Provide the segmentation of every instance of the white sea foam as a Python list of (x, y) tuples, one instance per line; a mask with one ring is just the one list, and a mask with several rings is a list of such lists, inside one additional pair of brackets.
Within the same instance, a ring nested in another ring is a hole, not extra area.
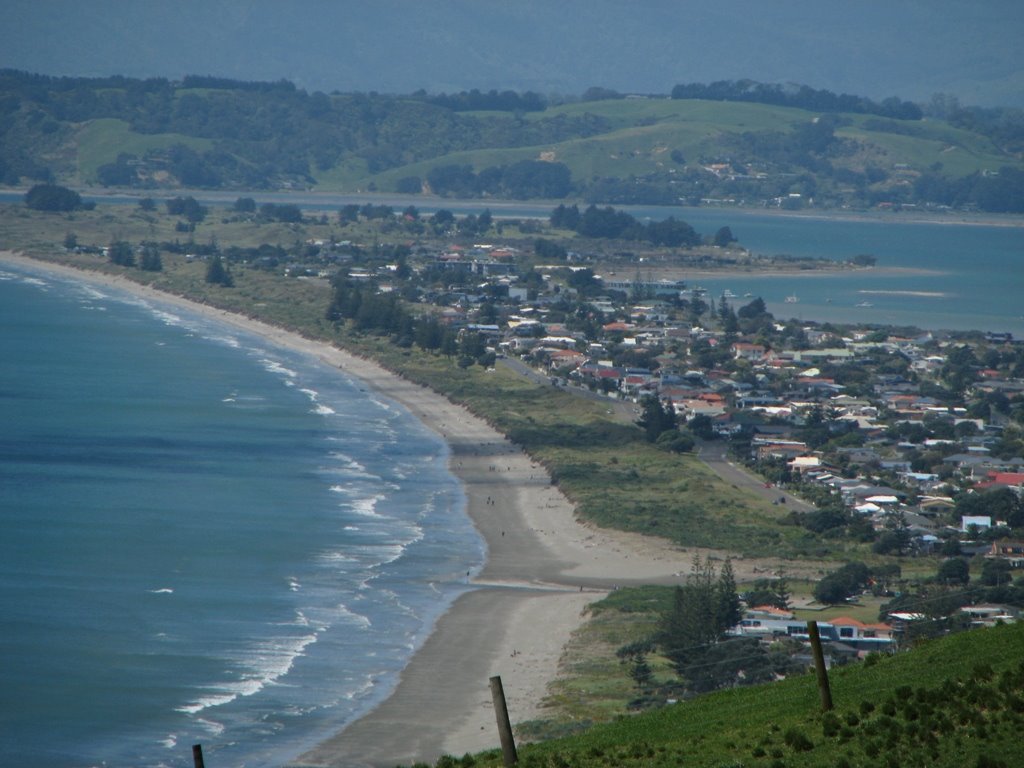
[(267, 358), (262, 358), (260, 361), (268, 372), (282, 375), (289, 379), (293, 379), (297, 378), (298, 374), (297, 372), (284, 366), (284, 365), (277, 361)]
[(146, 590), (153, 594), (173, 594), (174, 592), (173, 588), (164, 587), (162, 588), (157, 588)]
[(343, 604), (339, 604), (338, 608), (339, 612), (339, 620), (344, 623), (354, 625), (362, 629), (369, 629), (373, 624), (367, 616), (353, 612), (348, 607)]
[(353, 690), (345, 692), (342, 696), (347, 700), (352, 700), (372, 690), (376, 683), (373, 678), (367, 678), (364, 682)]
[(334, 409), (320, 402), (319, 401), (319, 393), (315, 390), (307, 388), (300, 388), (299, 391), (306, 395), (314, 406), (311, 412), (321, 415), (332, 415), (336, 413)]
[(240, 348), (241, 345), (239, 341), (235, 336), (210, 334), (205, 337), (211, 341), (217, 343), (222, 344), (230, 348), (236, 349)]
[(385, 498), (383, 495), (375, 495), (375, 496), (353, 500), (350, 507), (353, 512), (361, 516), (378, 518), (382, 516), (376, 510), (377, 503)]
[(379, 565), (384, 565), (393, 562), (401, 557), (404, 553), (406, 549), (406, 544), (392, 544), (366, 545), (359, 547), (359, 551), (374, 555), (377, 560)]
[(96, 300), (101, 300), (109, 298), (109, 296), (92, 286), (85, 284), (81, 284), (76, 287), (80, 295), (87, 299)]
[(269, 685), (275, 684), (291, 670), (296, 659), (303, 654), (306, 648), (317, 641), (316, 633), (297, 637), (274, 638), (255, 643), (235, 660), (235, 664), (247, 670), (239, 680), (229, 681), (204, 687), (213, 693), (200, 697), (186, 705), (176, 708), (180, 712), (193, 715), (209, 708), (226, 705), (241, 697), (253, 696)]
[(224, 732), (225, 726), (221, 723), (211, 720), (203, 718), (196, 718), (195, 722), (205, 731), (213, 736), (218, 736)]
[(172, 733), (168, 734), (166, 738), (162, 739), (159, 743), (166, 748), (171, 749), (177, 747), (177, 734)]
[(347, 553), (339, 551), (330, 551), (319, 554), (318, 558), (324, 565), (335, 566), (353, 563), (359, 563), (358, 559)]
[(233, 701), (239, 696), (235, 693), (219, 693), (198, 698), (190, 704), (185, 705), (176, 708), (176, 711), (188, 714), (195, 714), (209, 708), (223, 705)]
[[(378, 479), (368, 472), (365, 466), (351, 457), (343, 453), (337, 452), (330, 452), (328, 455), (331, 459), (336, 460), (343, 465), (340, 469), (344, 470), (346, 475), (351, 475)], [(339, 471), (336, 467), (326, 471)], [(337, 438), (327, 438), (334, 441)]]
[(165, 310), (154, 307), (150, 307), (150, 310), (155, 317), (166, 325), (171, 326), (184, 327), (184, 321), (180, 316)]

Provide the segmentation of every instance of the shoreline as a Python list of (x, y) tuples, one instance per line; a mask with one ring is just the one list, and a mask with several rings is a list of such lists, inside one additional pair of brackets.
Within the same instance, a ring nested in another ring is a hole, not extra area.
[[(175, 195), (186, 195), (222, 203), (231, 203), (240, 196), (252, 196), (259, 202), (265, 201), (303, 205), (342, 205), (346, 203), (375, 203), (402, 207), (410, 205), (429, 210), (437, 208), (480, 210), (489, 209), (498, 218), (547, 218), (513, 213), (516, 209), (531, 207), (554, 208), (561, 204), (584, 207), (588, 204), (582, 199), (462, 199), (420, 194), (413, 195), (385, 192), (347, 192), (331, 190), (271, 191), (253, 193), (245, 190), (195, 189), (140, 190), (135, 188), (69, 186), (84, 196), (101, 199), (124, 197), (169, 197)], [(1019, 214), (976, 211), (932, 211), (925, 209), (890, 210), (839, 208), (807, 208), (799, 210), (787, 210), (756, 205), (665, 205), (619, 204), (612, 207), (626, 211), (645, 208), (661, 208), (679, 212), (678, 218), (686, 219), (686, 211), (708, 211), (787, 218), (903, 224), (930, 224), (956, 226), (1024, 227), (1024, 217)], [(1, 193), (22, 194), (28, 191), (28, 186), (0, 186)]]
[[(227, 324), (314, 358), (396, 402), (445, 440), (450, 448), (449, 469), (465, 489), (467, 514), (487, 545), (487, 559), (471, 590), (457, 599), (437, 622), (421, 648), (415, 653), (384, 702), (297, 757), (292, 766), (390, 766), (496, 748), (499, 744), (487, 678), (501, 674), (512, 723), (542, 717), (547, 685), (557, 677), (560, 656), (572, 633), (583, 623), (587, 606), (621, 584), (674, 583), (688, 572), (695, 552), (725, 557), (727, 553), (681, 548), (664, 540), (589, 526), (576, 520), (574, 507), (551, 482), (547, 472), (488, 424), (437, 393), (414, 384), (370, 361), (338, 348), (262, 322), (175, 296), (124, 278), (0, 251), (0, 263), (108, 287)], [(765, 562), (735, 559), (737, 580), (751, 580)]]

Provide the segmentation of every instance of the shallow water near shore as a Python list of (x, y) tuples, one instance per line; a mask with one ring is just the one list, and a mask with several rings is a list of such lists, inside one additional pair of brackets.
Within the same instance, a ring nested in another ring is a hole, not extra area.
[(0, 616), (0, 752), (10, 764), (61, 766), (191, 766), (191, 743), (202, 743), (210, 765), (279, 765), (381, 701), (407, 660), (485, 557), (482, 543), (465, 514), (463, 491), (447, 470), (447, 446), (405, 411), (373, 394), (368, 387), (295, 352), (269, 346), (263, 339), (106, 289), (7, 267), (0, 269), (0, 495)]

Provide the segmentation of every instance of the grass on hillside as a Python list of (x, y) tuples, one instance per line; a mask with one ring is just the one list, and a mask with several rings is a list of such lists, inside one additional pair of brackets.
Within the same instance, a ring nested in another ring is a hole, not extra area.
[[(576, 736), (519, 746), (519, 764), (524, 767), (595, 768), (603, 766), (656, 768), (666, 766), (773, 768), (811, 766), (929, 766), (965, 768), (1019, 765), (1019, 742), (1024, 716), (1024, 623), (963, 633), (923, 644), (912, 652), (830, 670), (830, 679), (835, 710), (822, 715), (815, 675), (805, 675), (762, 686), (726, 690), (592, 728)], [(443, 757), (438, 766), (472, 765), (482, 768), (501, 765), (500, 751), (492, 751), (461, 760)]]
[[(539, 157), (541, 152), (553, 152), (554, 159), (569, 166), (575, 179), (642, 176), (655, 170), (675, 167), (669, 151), (679, 149), (689, 161), (722, 153), (721, 135), (771, 131), (785, 133), (815, 117), (818, 113), (802, 109), (750, 103), (660, 99), (623, 99), (562, 105), (524, 116), (528, 121), (595, 114), (609, 121), (610, 130), (604, 134), (539, 146), (464, 151), (377, 174), (371, 180), (381, 188), (390, 189), (399, 178), (412, 175), (423, 177), (438, 164), (469, 164), (477, 172), (485, 168)], [(837, 129), (837, 135), (861, 141), (870, 158), (886, 167), (903, 162), (920, 171), (940, 162), (942, 174), (958, 178), (980, 170), (995, 170), (1004, 165), (1015, 163), (986, 138), (953, 128), (942, 121), (914, 121), (909, 125), (915, 136), (866, 129), (864, 124), (878, 116), (847, 115), (852, 125)], [(330, 182), (359, 181), (355, 166), (346, 173), (329, 172)]]
[(166, 149), (176, 144), (183, 144), (197, 151), (205, 151), (212, 148), (213, 140), (172, 133), (164, 134), (144, 134), (133, 131), (125, 121), (111, 118), (102, 118), (85, 123), (76, 136), (78, 163), (78, 175), (80, 183), (94, 183), (97, 178), (96, 173), (99, 166), (116, 161), (119, 154), (126, 153), (142, 157), (148, 152), (155, 149)]
[[(569, 166), (576, 180), (604, 177), (627, 178), (675, 168), (669, 152), (679, 149), (690, 162), (730, 153), (721, 137), (748, 132), (787, 132), (819, 115), (810, 110), (752, 103), (656, 98), (648, 99), (623, 99), (567, 104), (523, 115), (523, 119), (535, 121), (596, 114), (607, 121), (610, 129), (603, 134), (544, 145), (468, 150), (372, 174), (362, 158), (351, 158), (326, 171), (312, 170), (321, 191), (351, 191), (374, 189), (393, 189), (400, 178), (411, 176), (425, 177), (437, 165), (468, 164), (476, 171), (553, 153), (554, 159)], [(913, 136), (865, 128), (878, 116), (851, 114), (849, 125), (836, 130), (838, 135), (860, 141), (869, 160), (884, 167), (905, 162), (919, 172), (941, 163), (940, 172), (951, 177), (962, 177), (979, 170), (996, 170), (1003, 165), (1020, 163), (1001, 152), (990, 140), (939, 121), (890, 122), (905, 126)], [(99, 119), (84, 125), (76, 138), (79, 178), (82, 182), (95, 181), (96, 169), (124, 152), (141, 156), (151, 149), (163, 149), (179, 142), (200, 151), (211, 149), (211, 141), (177, 134), (142, 134), (134, 132), (123, 120)]]

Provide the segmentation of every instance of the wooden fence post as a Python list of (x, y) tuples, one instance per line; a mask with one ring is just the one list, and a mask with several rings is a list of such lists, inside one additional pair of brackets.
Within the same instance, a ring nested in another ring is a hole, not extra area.
[(814, 659), (821, 701), (822, 711), (830, 711), (833, 707), (829, 681), (818, 628), (816, 621), (808, 621), (807, 626)]
[(194, 768), (205, 768), (205, 767), (201, 744), (194, 744), (192, 748)]
[(494, 676), (489, 679), (491, 693), (503, 755), (503, 763), (506, 768), (516, 765), (518, 760), (514, 739), (500, 676)]

